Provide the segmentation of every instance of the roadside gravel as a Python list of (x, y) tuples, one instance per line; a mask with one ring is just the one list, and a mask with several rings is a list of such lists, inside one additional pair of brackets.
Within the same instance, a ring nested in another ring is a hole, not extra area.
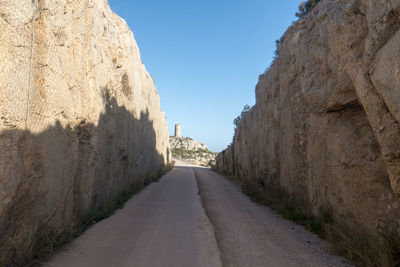
[(243, 194), (238, 186), (230, 182), (223, 177), (206, 168), (194, 167), (202, 203), (210, 220), (214, 227), (222, 262), (225, 267), (232, 266), (252, 267), (265, 266), (353, 266), (344, 259), (330, 254), (326, 243), (317, 236), (306, 230), (302, 227), (284, 219), (275, 214), (270, 208), (256, 204)]

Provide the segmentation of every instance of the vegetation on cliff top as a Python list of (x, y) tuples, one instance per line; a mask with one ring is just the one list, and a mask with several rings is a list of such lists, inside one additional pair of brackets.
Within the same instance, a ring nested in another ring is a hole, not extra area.
[(306, 2), (302, 1), (299, 6), (299, 12), (296, 13), (296, 16), (300, 18), (304, 17), (307, 14), (320, 2), (323, 0), (307, 0)]
[(243, 109), (240, 115), (239, 115), (234, 119), (233, 123), (235, 127), (235, 130), (239, 124), (241, 120), (242, 115), (244, 112), (248, 112), (251, 108), (247, 103), (243, 108)]

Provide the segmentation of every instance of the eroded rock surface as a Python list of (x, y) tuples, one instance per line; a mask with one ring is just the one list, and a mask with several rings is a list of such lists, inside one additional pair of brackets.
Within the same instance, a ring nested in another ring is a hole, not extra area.
[(140, 58), (139, 50), (132, 34), (125, 22), (111, 11), (106, 0), (58, 0), (54, 1), (36, 0), (0, 0), (0, 91), (0, 264), (20, 265), (40, 253), (47, 253), (48, 244), (57, 243), (61, 233), (69, 233), (84, 220), (87, 213), (107, 205), (121, 193), (132, 187), (142, 185), (146, 179), (156, 176), (168, 160), (169, 136), (164, 114), (160, 109), (159, 97), (152, 78), (147, 72)]
[(334, 217), (350, 223), (362, 225), (372, 232), (382, 231), (399, 232), (400, 226), (399, 208), (400, 184), (400, 93), (399, 65), (400, 59), (400, 1), (380, 0), (323, 0), (304, 18), (292, 25), (281, 39), (278, 48), (278, 57), (266, 73), (260, 76), (256, 89), (256, 105), (249, 111), (242, 114), (242, 118), (236, 130), (233, 144), (217, 157), (217, 169), (233, 174), (243, 182), (261, 190), (265, 187), (283, 189), (310, 213), (317, 215), (323, 210), (331, 210)]
[(197, 150), (199, 149), (204, 150), (208, 150), (208, 147), (204, 144), (192, 139), (193, 138), (185, 137), (176, 137), (170, 136), (169, 139), (170, 144), (171, 148), (172, 149), (176, 148), (188, 150)]
[(210, 151), (206, 145), (188, 137), (178, 137), (170, 136), (169, 139), (172, 155), (173, 158), (178, 160), (185, 161), (192, 164), (204, 166), (211, 166), (215, 165), (215, 161), (216, 159), (217, 153)]

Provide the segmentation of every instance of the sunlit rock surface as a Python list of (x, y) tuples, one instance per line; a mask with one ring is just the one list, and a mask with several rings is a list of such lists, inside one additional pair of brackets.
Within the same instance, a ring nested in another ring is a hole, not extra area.
[(217, 157), (217, 168), (235, 176), (241, 181), (258, 190), (283, 190), (308, 212), (317, 215), (326, 209), (338, 220), (363, 226), (371, 232), (386, 231), (390, 233), (399, 232), (400, 161), (400, 81), (399, 77), (400, 47), (400, 1), (378, 0), (322, 0), (310, 13), (290, 27), (281, 39), (278, 46), (278, 56), (270, 68), (260, 76), (256, 89), (256, 104), (251, 110), (242, 114), (242, 118), (236, 130), (233, 144)]
[(34, 256), (48, 243), (55, 242), (60, 233), (69, 233), (84, 220), (87, 213), (106, 206), (121, 193), (132, 187), (144, 185), (146, 179), (156, 176), (169, 159), (169, 136), (164, 114), (160, 109), (160, 99), (152, 79), (141, 61), (139, 51), (132, 33), (125, 22), (111, 11), (107, 1), (83, 0), (0, 0), (0, 162), (0, 264), (20, 265)]

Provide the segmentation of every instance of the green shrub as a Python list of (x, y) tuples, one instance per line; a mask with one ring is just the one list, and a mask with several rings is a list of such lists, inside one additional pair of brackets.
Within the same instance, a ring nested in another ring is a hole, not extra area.
[[(235, 127), (235, 129), (237, 128), (241, 120), (241, 115), (237, 116), (234, 120), (233, 123)], [(243, 108), (241, 113), (250, 111), (251, 109), (250, 105), (246, 104)]]

